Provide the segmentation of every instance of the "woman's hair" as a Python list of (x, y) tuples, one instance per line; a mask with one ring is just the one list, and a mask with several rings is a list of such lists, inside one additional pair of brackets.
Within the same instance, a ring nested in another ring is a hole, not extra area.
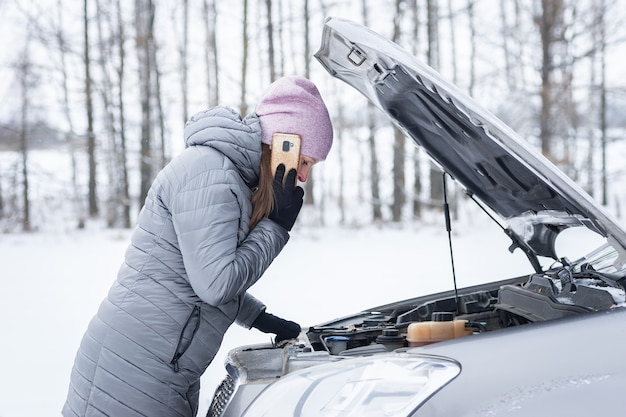
[(262, 151), (258, 186), (252, 196), (252, 202), (253, 208), (249, 227), (251, 231), (263, 218), (267, 217), (273, 208), (274, 204), (273, 179), (273, 174), (270, 167), (270, 157), (271, 153), (269, 145), (265, 144), (262, 144)]

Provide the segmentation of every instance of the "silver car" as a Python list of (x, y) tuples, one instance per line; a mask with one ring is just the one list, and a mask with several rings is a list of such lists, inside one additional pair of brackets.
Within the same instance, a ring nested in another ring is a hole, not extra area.
[[(297, 339), (280, 346), (270, 344), (247, 346), (231, 350), (226, 361), (227, 376), (215, 393), (208, 416), (284, 417), (377, 416), (556, 416), (623, 415), (626, 406), (622, 397), (626, 389), (626, 291), (626, 231), (567, 176), (529, 147), (515, 132), (397, 45), (353, 22), (332, 18), (325, 23), (322, 44), (315, 56), (331, 75), (351, 85), (385, 113), (482, 207), (511, 240), (511, 250), (522, 250), (529, 261), (529, 274), (466, 288), (457, 288), (377, 307), (305, 329)], [(555, 241), (560, 232), (573, 227), (586, 228), (603, 238), (604, 244), (581, 259), (571, 259), (555, 251)], [(542, 267), (542, 259), (552, 259), (551, 267)]]

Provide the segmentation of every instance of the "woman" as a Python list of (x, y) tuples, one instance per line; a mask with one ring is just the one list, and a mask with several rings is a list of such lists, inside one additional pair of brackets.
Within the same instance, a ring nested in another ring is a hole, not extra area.
[(200, 378), (218, 350), (225, 332), (234, 321), (243, 326), (275, 334), (278, 341), (296, 337), (301, 330), (297, 324), (266, 313), (264, 305), (246, 292), (261, 276), (286, 243), (302, 204), (303, 189), (283, 186), (284, 164), (278, 167), (275, 178), (269, 167), (272, 133), (296, 133), (302, 137), (300, 168), (287, 173), (287, 183), (306, 180), (312, 166), (326, 158), (332, 144), (332, 128), (327, 109), (315, 85), (302, 77), (285, 77), (272, 84), (261, 98), (254, 113), (243, 119), (231, 109), (218, 107), (194, 115), (185, 126), (186, 149), (159, 173), (149, 191), (116, 281), (89, 326), (79, 348), (72, 371), (68, 396), (63, 411), (63, 416), (196, 416)]

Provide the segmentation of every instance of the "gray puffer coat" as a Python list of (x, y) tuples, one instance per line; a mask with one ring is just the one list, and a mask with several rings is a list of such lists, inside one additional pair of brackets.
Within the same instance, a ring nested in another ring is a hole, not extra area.
[(258, 183), (261, 149), (261, 130), (257, 115), (252, 115), (243, 120), (232, 109), (217, 107), (193, 116), (185, 128), (187, 148), (160, 172), (150, 189), (117, 278), (83, 337), (72, 371), (69, 392), (63, 411), (63, 416), (195, 416), (198, 406), (199, 380), (218, 350), (227, 328), (235, 321), (248, 328), (265, 306), (246, 292), (260, 277), (290, 238), (287, 231), (268, 219), (263, 220), (250, 232), (251, 190)]

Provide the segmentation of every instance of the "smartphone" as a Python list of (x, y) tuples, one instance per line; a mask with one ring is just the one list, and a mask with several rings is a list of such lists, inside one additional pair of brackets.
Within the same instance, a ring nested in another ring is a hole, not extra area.
[(288, 172), (292, 169), (298, 170), (300, 157), (301, 137), (296, 134), (274, 133), (272, 139), (272, 146), (270, 162), (272, 173), (275, 173), (278, 166), (281, 163), (285, 165), (285, 179)]

